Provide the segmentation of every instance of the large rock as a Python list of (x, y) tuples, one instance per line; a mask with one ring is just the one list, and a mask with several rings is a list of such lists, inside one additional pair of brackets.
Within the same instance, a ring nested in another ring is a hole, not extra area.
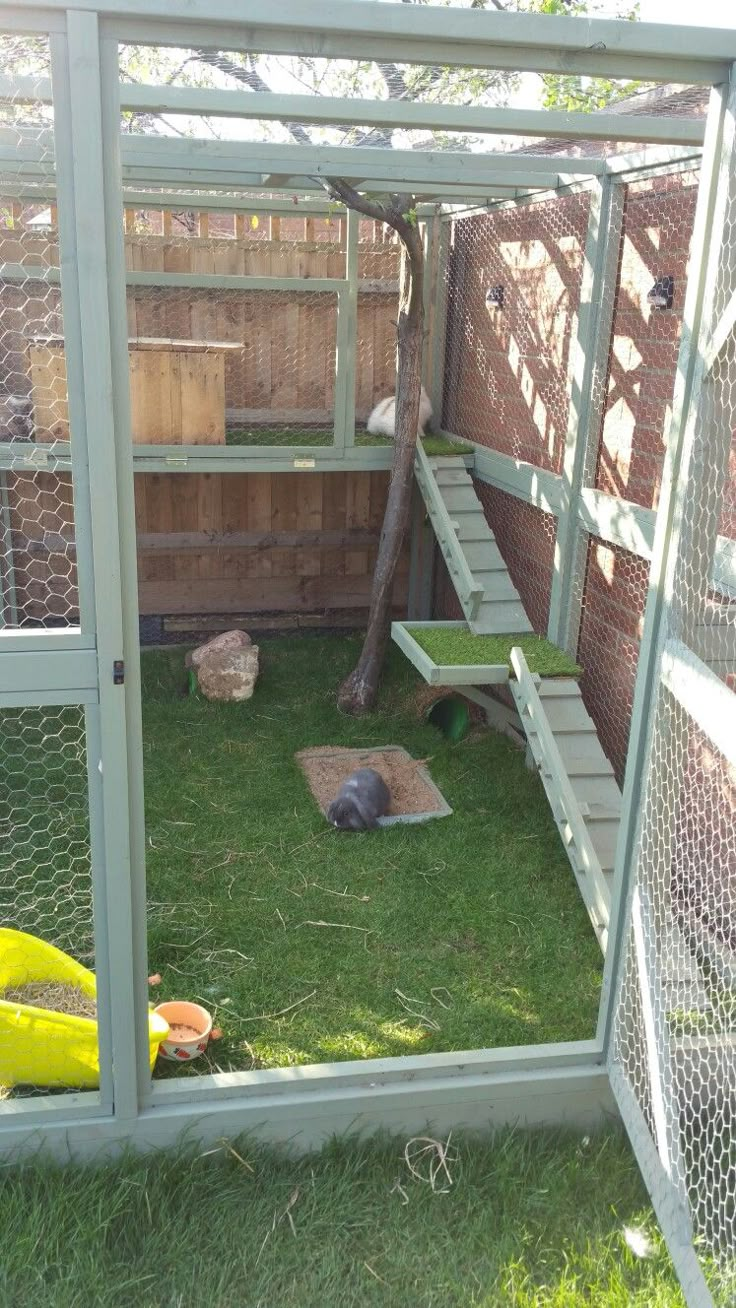
[(202, 661), (214, 653), (237, 651), (252, 646), (251, 637), (244, 631), (234, 629), (216, 635), (186, 655), (185, 662), (186, 666), (197, 669)]
[(209, 700), (228, 701), (243, 701), (252, 697), (259, 671), (259, 650), (257, 646), (251, 644), (238, 648), (212, 650), (201, 659), (196, 669), (197, 681), (202, 694)]

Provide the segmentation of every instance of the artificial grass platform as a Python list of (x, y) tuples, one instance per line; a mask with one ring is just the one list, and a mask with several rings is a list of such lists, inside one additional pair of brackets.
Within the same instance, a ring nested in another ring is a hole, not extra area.
[[(252, 446), (299, 447), (332, 447), (334, 443), (333, 429), (298, 428), (271, 428), (261, 426), (250, 428), (229, 428), (226, 433), (226, 445), (247, 447)], [(472, 452), (472, 447), (453, 442), (443, 436), (425, 436), (422, 443), (426, 454), (430, 457), (454, 456), (466, 452)], [(355, 435), (355, 445), (360, 448), (389, 448), (393, 442), (387, 437), (369, 434), (363, 429), (357, 428)]]
[[(363, 720), (346, 717), (336, 710), (335, 691), (356, 660), (360, 642), (354, 638), (305, 636), (260, 641), (262, 670), (253, 700), (240, 704), (216, 704), (187, 696), (182, 649), (143, 653), (143, 668), (150, 971), (163, 974), (155, 999), (188, 998), (205, 1004), (225, 1036), (188, 1070), (173, 1067), (176, 1074), (434, 1051), (588, 1038), (594, 1030), (601, 974), (601, 955), (536, 774), (526, 770), (523, 756), (505, 737), (481, 727), (453, 745), (424, 720), (416, 691), (424, 684), (398, 650), (392, 650), (378, 709)], [(348, 835), (329, 827), (314, 801), (294, 754), (317, 745), (370, 746), (399, 743), (427, 766), (455, 814), (439, 822)]]
[[(10, 1308), (303, 1308), (579, 1308), (684, 1308), (684, 1302), (629, 1146), (620, 1134), (503, 1133), (491, 1140), (452, 1138), (447, 1165), (452, 1182), (441, 1194), (411, 1175), (404, 1159), (405, 1140), (343, 1141), (298, 1159), (245, 1140), (185, 1153), (169, 1151), (98, 1166), (51, 1165), (46, 1161), (4, 1167), (0, 1181), (3, 1221), (2, 1303)], [(627, 1227), (651, 1241), (649, 1257), (637, 1258), (627, 1243)]]
[(491, 635), (474, 635), (468, 627), (420, 626), (407, 626), (406, 630), (420, 648), (439, 666), (510, 665), (510, 651), (518, 646), (523, 652), (531, 673), (546, 677), (579, 677), (583, 670), (572, 658), (545, 638), (532, 633)]

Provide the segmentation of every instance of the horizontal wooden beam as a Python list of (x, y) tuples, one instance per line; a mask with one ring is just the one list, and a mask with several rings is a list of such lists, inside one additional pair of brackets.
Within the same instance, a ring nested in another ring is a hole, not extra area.
[(736, 767), (736, 697), (728, 686), (694, 653), (680, 641), (671, 639), (666, 642), (662, 657), (661, 673), (663, 683), (711, 742), (731, 765)]
[[(311, 0), (285, 0), (266, 9), (256, 0), (189, 0), (180, 18), (172, 14), (170, 0), (75, 0), (75, 8), (101, 14), (105, 33), (122, 40), (256, 52), (300, 54), (329, 58), (389, 59), (395, 62), (582, 74), (617, 78), (714, 84), (728, 79), (728, 63), (736, 60), (736, 31), (608, 20), (431, 7), (417, 13), (413, 7), (362, 1), (326, 0), (316, 9)], [(46, 9), (52, 15), (67, 8), (68, 0), (23, 0), (31, 22), (34, 11)]]
[(595, 175), (606, 171), (605, 161), (597, 157), (518, 155), (507, 151), (475, 153), (464, 151), (417, 151), (398, 149), (320, 145), (307, 146), (288, 143), (215, 141), (198, 137), (177, 138), (130, 133), (121, 136), (121, 155), (123, 166), (183, 167), (232, 171), (257, 170), (284, 176), (307, 174), (312, 177), (359, 179), (377, 178), (390, 180), (397, 186), (419, 182), (461, 182), (464, 177), (475, 185), (481, 185), (487, 180), (502, 180), (505, 173), (523, 173), (532, 178), (546, 178), (560, 174)]
[[(281, 291), (338, 294), (348, 286), (346, 279), (334, 278), (276, 277), (221, 274), (204, 274), (176, 273), (161, 271), (127, 270), (126, 275), (126, 284), (131, 287), (151, 287), (232, 291), (276, 292)], [(0, 283), (21, 284), (31, 281), (57, 285), (60, 281), (59, 267), (5, 263), (0, 265)]]
[[(511, 136), (691, 145), (701, 145), (704, 138), (704, 119), (607, 112), (589, 113), (515, 109), (470, 105), (448, 105), (401, 100), (376, 100), (310, 95), (291, 95), (228, 89), (122, 83), (120, 90), (121, 108), (125, 111), (174, 115), (221, 117), (261, 121), (297, 122), (308, 125), (378, 127)], [(52, 93), (50, 81), (0, 76), (0, 102), (52, 104)]]
[[(522, 155), (511, 152), (419, 151), (399, 149), (220, 140), (204, 137), (154, 136), (128, 132), (119, 138), (123, 177), (154, 171), (159, 186), (165, 183), (170, 172), (205, 178), (211, 173), (231, 178), (234, 186), (240, 174), (255, 179), (303, 177), (314, 180), (336, 177), (361, 183), (375, 178), (395, 189), (418, 184), (467, 183), (476, 187), (503, 181), (507, 175), (521, 175), (533, 182), (550, 181), (559, 175), (588, 176), (606, 173), (605, 159), (564, 155)], [(53, 161), (54, 137), (49, 130), (3, 128), (0, 137), (10, 164), (46, 166)]]
[(492, 485), (547, 512), (558, 516), (560, 509), (561, 479), (558, 475), (477, 444), (475, 444), (473, 475), (481, 481)]
[(378, 531), (365, 530), (357, 529), (314, 531), (267, 531), (211, 532), (202, 531), (190, 532), (151, 532), (137, 533), (137, 543), (139, 550), (153, 553), (202, 551), (213, 550), (232, 551), (247, 550), (258, 553), (272, 549), (294, 548), (318, 550), (340, 548), (350, 549), (376, 547), (379, 539)]
[(609, 543), (623, 548), (645, 559), (652, 559), (656, 513), (652, 510), (595, 489), (587, 488), (582, 490), (578, 516), (583, 529)]
[(0, 637), (0, 646), (2, 650), (2, 694), (12, 693), (17, 696), (27, 696), (27, 703), (34, 703), (34, 692), (38, 690), (52, 694), (56, 692), (68, 692), (79, 697), (75, 702), (84, 703), (96, 702), (98, 692), (98, 678), (97, 655), (95, 649), (38, 649), (22, 651), (4, 646), (4, 637)]

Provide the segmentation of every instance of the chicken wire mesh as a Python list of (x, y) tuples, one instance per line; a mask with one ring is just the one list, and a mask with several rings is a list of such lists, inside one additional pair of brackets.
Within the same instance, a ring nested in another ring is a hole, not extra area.
[[(632, 182), (622, 186), (623, 222), (601, 430), (593, 485), (598, 489), (646, 508), (657, 508), (682, 328), (682, 315), (699, 174), (693, 171)], [(653, 304), (650, 295), (662, 302)]]
[[(61, 979), (58, 961), (49, 959), (38, 942), (53, 946), (92, 971), (94, 967), (94, 945), (85, 710), (77, 705), (43, 707), (0, 708), (0, 1015), (0, 1101), (11, 1086), (17, 1095), (33, 1083), (75, 1085), (58, 1073), (70, 1050), (71, 1031), (63, 1019), (44, 1020), (26, 1007), (76, 1013), (81, 998), (75, 981)], [(90, 1051), (96, 1050), (96, 1030), (90, 1030)]]
[[(0, 133), (6, 162), (0, 169), (0, 369), (0, 627), (64, 626), (78, 622), (78, 607), (72, 478), (68, 471), (43, 470), (50, 442), (70, 440), (64, 359), (62, 307), (58, 277), (58, 245), (55, 209), (33, 184), (20, 180), (12, 168), (13, 155), (22, 147), (34, 147), (41, 167), (53, 168), (50, 108), (28, 94), (21, 100), (0, 105)], [(0, 36), (0, 71), (26, 72), (32, 84), (49, 77), (49, 56), (46, 40)]]
[[(736, 196), (732, 170), (724, 233), (708, 316), (711, 342), (705, 349), (705, 375), (688, 429), (691, 450), (680, 473), (682, 510), (677, 551), (666, 588), (666, 634), (675, 640), (660, 667), (633, 880), (631, 925), (627, 924), (624, 968), (614, 1021), (613, 1064), (635, 1096), (670, 1178), (691, 1219), (709, 1286), (717, 1304), (732, 1304), (736, 1293), (736, 1153), (733, 1144), (736, 1061), (734, 997), (736, 981), (736, 765), (732, 744), (736, 736), (736, 606), (733, 505), (736, 488), (736, 357), (732, 327), (719, 328), (736, 286), (732, 252), (736, 233)], [(717, 703), (717, 713), (702, 717), (709, 702)], [(671, 659), (679, 660), (680, 675), (673, 680)]]
[[(357, 316), (357, 338), (355, 364), (356, 390), (356, 432), (362, 429), (375, 405), (381, 400), (394, 395), (396, 386), (398, 297), (400, 268), (400, 246), (391, 232), (380, 223), (360, 222), (358, 253), (359, 290)], [(384, 443), (379, 435), (364, 438), (376, 444)]]
[(277, 445), (332, 445), (334, 437), (337, 299), (335, 293), (148, 287), (128, 289), (128, 311), (132, 438), (139, 444)]
[(568, 374), (581, 286), (589, 204), (587, 193), (525, 205), (510, 206), (454, 222), (447, 268), (447, 330), (442, 425), (450, 431), (512, 457), (554, 472), (560, 472), (569, 413), (570, 389)]

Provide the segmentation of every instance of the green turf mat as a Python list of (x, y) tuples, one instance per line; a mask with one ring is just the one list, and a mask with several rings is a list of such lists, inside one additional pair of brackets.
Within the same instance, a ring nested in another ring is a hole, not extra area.
[(564, 652), (543, 637), (533, 634), (474, 635), (467, 627), (454, 628), (439, 626), (433, 627), (407, 627), (408, 632), (424, 652), (439, 666), (466, 665), (492, 665), (509, 664), (511, 648), (521, 647), (531, 672), (544, 676), (580, 676), (582, 669)]
[[(333, 429), (293, 428), (244, 427), (227, 429), (226, 446), (253, 447), (275, 446), (283, 448), (306, 447), (331, 447), (334, 443)], [(472, 452), (472, 447), (460, 445), (440, 436), (426, 436), (423, 442), (424, 451), (430, 457), (452, 456), (466, 452)], [(356, 429), (355, 444), (357, 448), (389, 448), (393, 443), (386, 437), (368, 434), (365, 430)]]

